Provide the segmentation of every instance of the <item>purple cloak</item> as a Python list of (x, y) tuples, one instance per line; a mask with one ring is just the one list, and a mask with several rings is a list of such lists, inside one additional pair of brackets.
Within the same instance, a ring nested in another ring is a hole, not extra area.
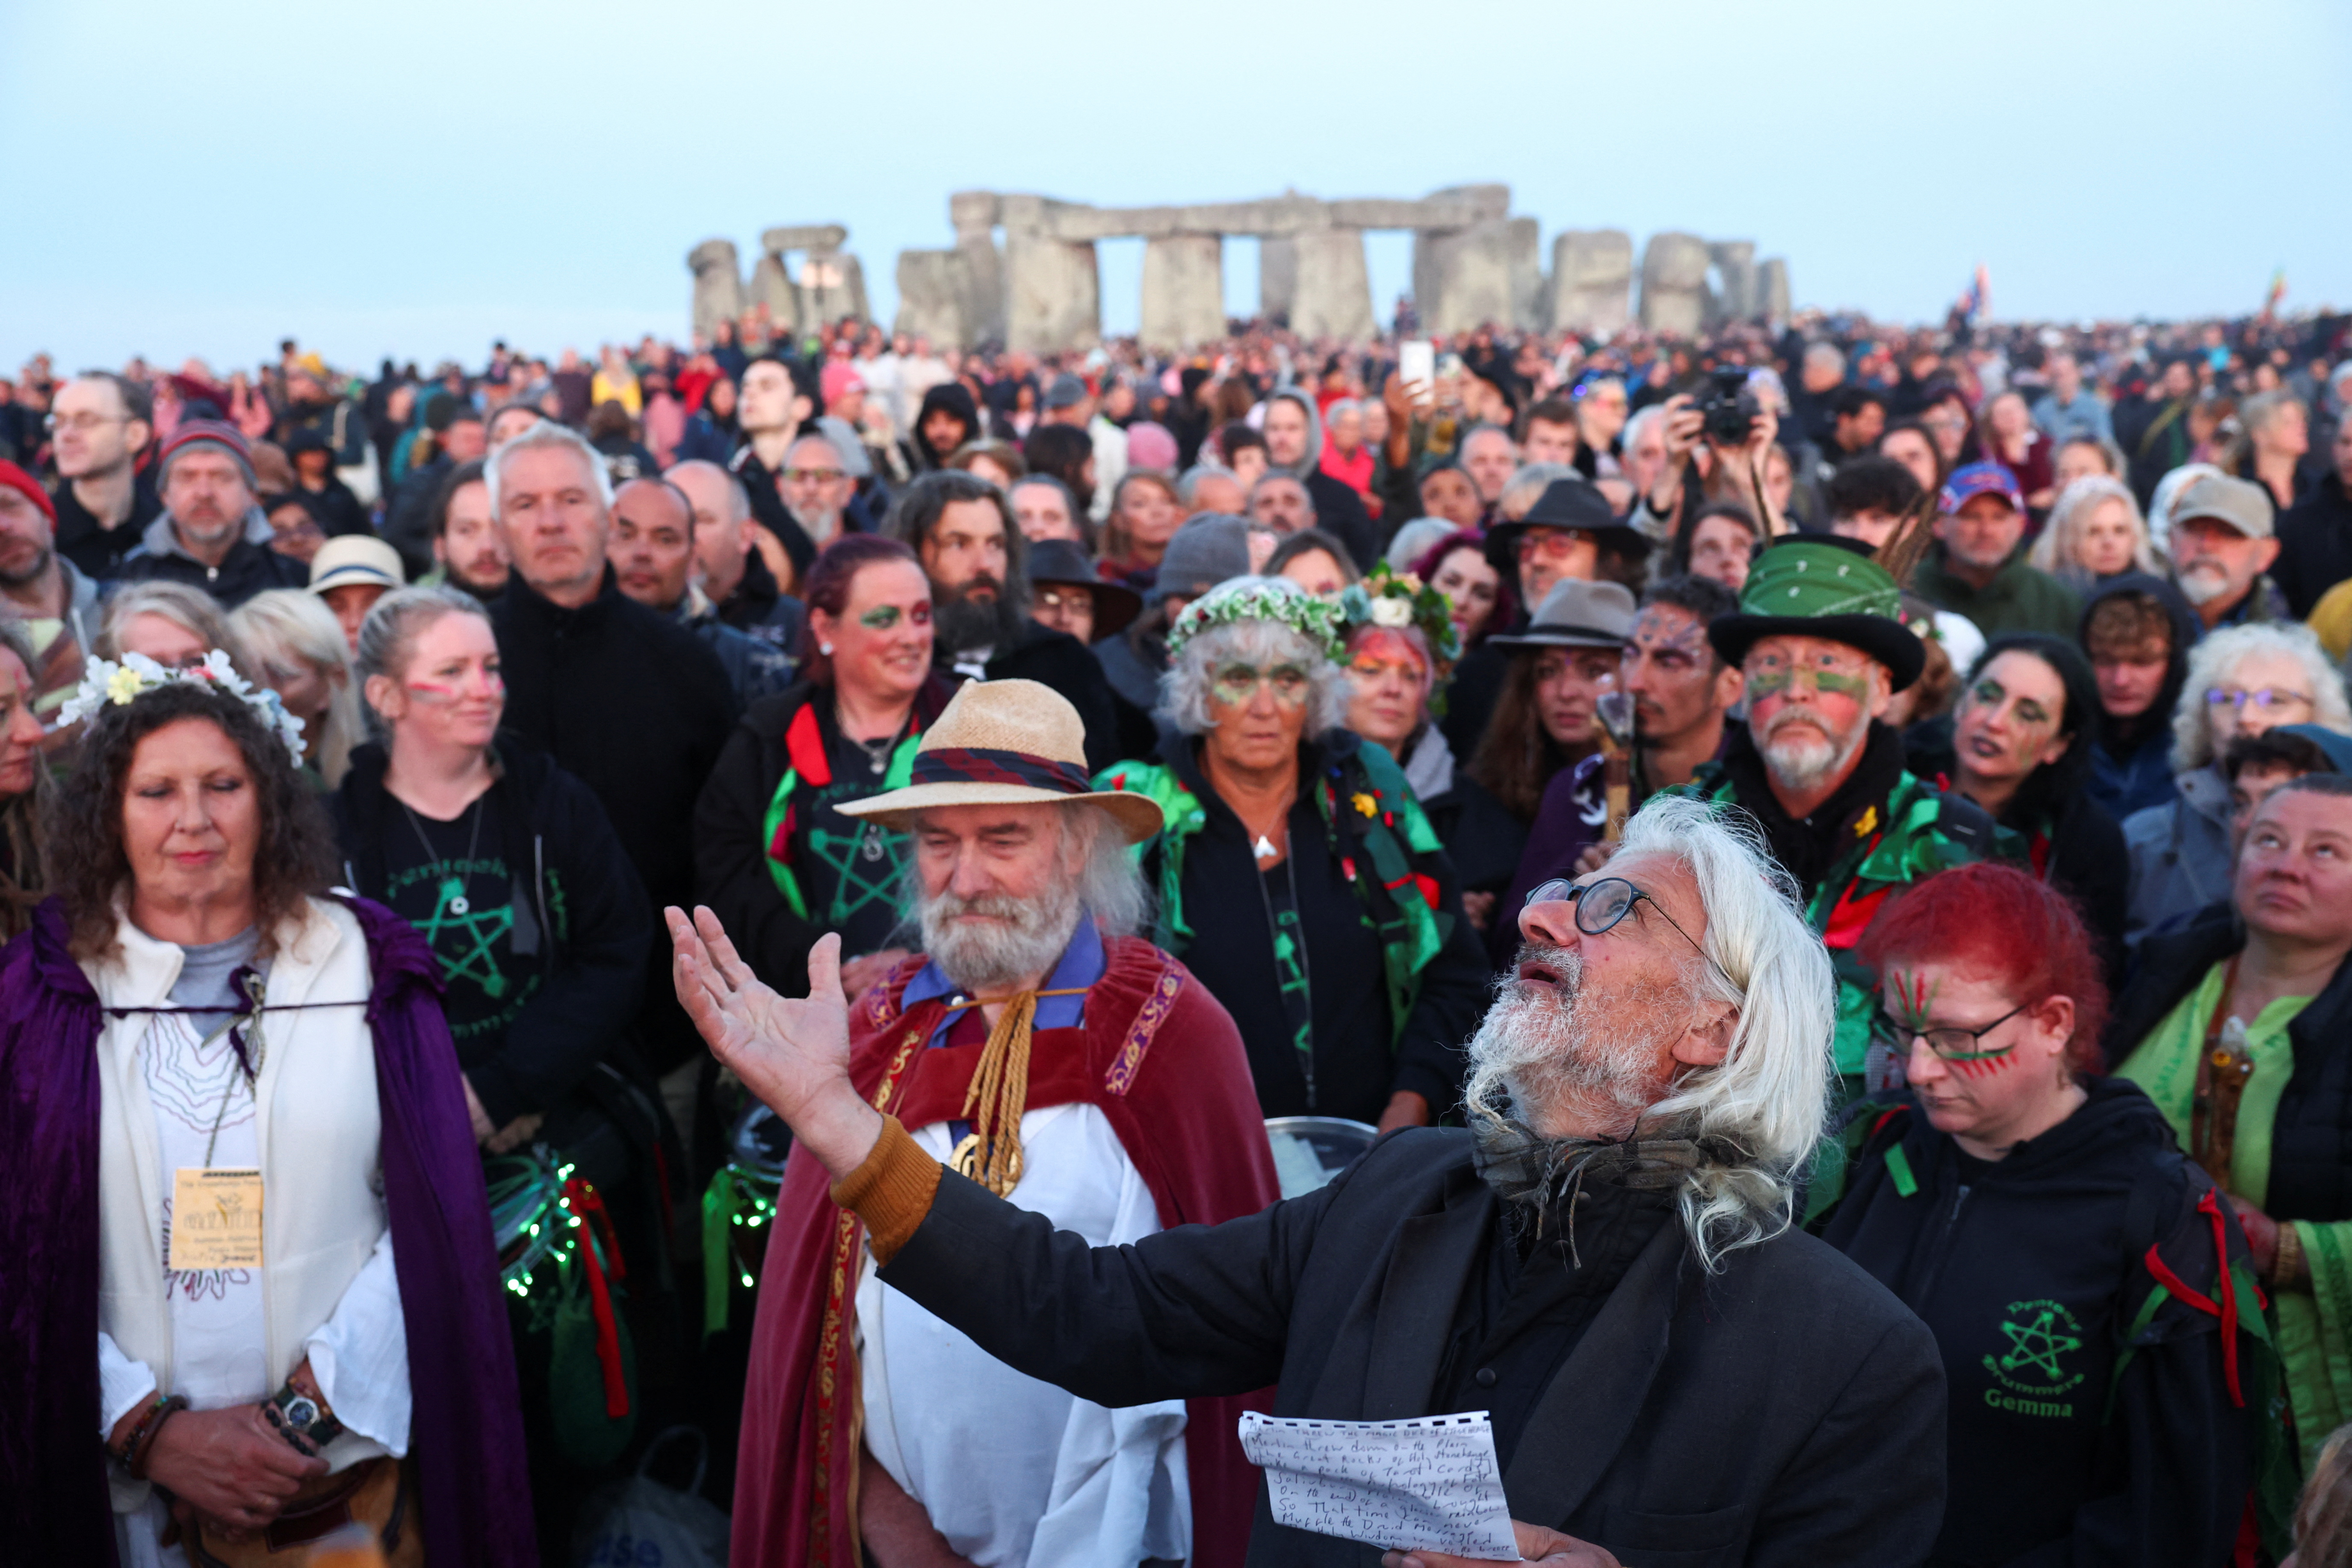
[[(14, 1561), (112, 1564), (115, 1556), (106, 1467), (95, 1429), (100, 1407), (95, 1342), (99, 1325), (100, 1089), (94, 1052), (102, 1020), (97, 994), (68, 952), (63, 913), (54, 899), (37, 910), (34, 925), (0, 952), (0, 1514)], [(413, 1401), (410, 1447), (418, 1466), (426, 1557), (438, 1568), (533, 1568), (537, 1563), (516, 1373), (480, 1167), (431, 953), (414, 929), (381, 905), (346, 899), (367, 940), (373, 984), (369, 1005), (382, 1117), (382, 1173), (406, 1330)]]

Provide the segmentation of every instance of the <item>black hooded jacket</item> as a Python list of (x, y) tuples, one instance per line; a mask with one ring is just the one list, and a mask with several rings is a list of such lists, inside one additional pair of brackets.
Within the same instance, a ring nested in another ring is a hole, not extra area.
[(2084, 790), (2119, 823), (2132, 812), (2170, 798), (2171, 717), (2187, 678), (2189, 650), (2203, 635), (2202, 623), (2174, 584), (2143, 574), (2125, 574), (2105, 581), (2086, 600), (2075, 640), (2088, 651), (2087, 631), (2101, 604), (2119, 592), (2145, 593), (2162, 605), (2172, 626), (2171, 655), (2164, 686), (2145, 712), (2124, 721), (2101, 714)]
[[(951, 381), (932, 386), (925, 394), (906, 442), (918, 472), (935, 471), (943, 468), (954, 450), (981, 437), (983, 427), (970, 390), (960, 383)], [(925, 423), (935, 411), (944, 410), (963, 423), (964, 434), (961, 441), (945, 450), (934, 450), (924, 431)]]
[[(2212, 1184), (2175, 1146), (2168, 1126), (2138, 1087), (2122, 1079), (2092, 1079), (2086, 1102), (2063, 1121), (1990, 1163), (1969, 1157), (1913, 1103), (1864, 1109), (1879, 1120), (1856, 1157), (1843, 1198), (1821, 1227), (1822, 1237), (1888, 1287), (1928, 1325), (1942, 1351), (1948, 1384), (1948, 1505), (1930, 1567), (2209, 1568), (2229, 1561), (2253, 1478), (2252, 1419), (2268, 1417), (2256, 1390), (2241, 1408), (2229, 1392), (2219, 1319), (2169, 1298), (2135, 1334), (2134, 1324), (2158, 1286), (2149, 1254), (2209, 1300), (2217, 1300), (2216, 1215), (2199, 1209)], [(2233, 1260), (2247, 1256), (2235, 1219), (2219, 1219), (2220, 1234)]]
[[(604, 809), (589, 788), (542, 754), (512, 745), (499, 752), (499, 775), (479, 804), (488, 816), (483, 841), (509, 872), (514, 920), (499, 944), (499, 974), (505, 984), (537, 984), (520, 1011), (499, 1034), (459, 1041), (459, 1062), (493, 1125), (554, 1107), (622, 1043), (643, 993), (655, 929), (653, 912)], [(403, 805), (383, 786), (388, 759), (383, 747), (370, 743), (352, 752), (352, 767), (331, 803), (344, 876), (353, 891), (392, 904), (391, 872), (416, 865), (422, 846), (404, 818)]]

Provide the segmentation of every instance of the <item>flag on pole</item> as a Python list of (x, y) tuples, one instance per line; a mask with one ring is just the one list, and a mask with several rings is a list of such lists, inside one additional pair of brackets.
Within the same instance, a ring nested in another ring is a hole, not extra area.
[(2274, 314), (2288, 290), (2283, 266), (2275, 268), (2268, 289), (2263, 312), (2265, 317)]
[(1972, 323), (1988, 310), (1990, 299), (1989, 272), (1984, 264), (1979, 263), (1975, 269), (1971, 281), (1958, 300), (1958, 310), (1964, 320)]

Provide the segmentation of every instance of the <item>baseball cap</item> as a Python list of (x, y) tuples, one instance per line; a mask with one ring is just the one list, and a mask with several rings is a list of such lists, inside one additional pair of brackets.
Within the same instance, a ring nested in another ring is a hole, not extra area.
[(1957, 514), (1968, 500), (1981, 495), (1998, 495), (2013, 510), (2021, 510), (2025, 508), (2022, 495), (2011, 470), (1997, 462), (1985, 461), (1963, 466), (1954, 470), (1941, 491), (1938, 509), (1947, 515)]
[(1044, 400), (1044, 406), (1048, 409), (1057, 409), (1074, 406), (1083, 403), (1089, 395), (1083, 380), (1074, 374), (1063, 373), (1055, 376), (1051, 384)]
[(826, 363), (819, 374), (821, 400), (828, 405), (835, 399), (850, 393), (867, 390), (863, 378), (849, 363), (835, 361)]
[(2170, 522), (2174, 530), (2191, 519), (2209, 518), (2227, 524), (2249, 539), (2266, 540), (2274, 536), (2273, 503), (2263, 487), (2252, 481), (2213, 473), (2197, 479), (2181, 492), (2171, 509)]

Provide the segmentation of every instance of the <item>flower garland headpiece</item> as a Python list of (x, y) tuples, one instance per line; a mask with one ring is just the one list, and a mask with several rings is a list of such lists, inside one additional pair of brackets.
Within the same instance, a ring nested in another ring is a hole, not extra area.
[(284, 742), (298, 768), (303, 761), (302, 721), (287, 710), (275, 689), (257, 688), (236, 670), (226, 651), (215, 648), (208, 652), (200, 665), (186, 668), (167, 668), (143, 654), (127, 652), (120, 664), (95, 657), (88, 658), (83, 681), (58, 710), (59, 725), (78, 724), (108, 706), (127, 706), (143, 693), (174, 684), (205, 686), (224, 690), (258, 711), (267, 726)]
[(1305, 636), (1326, 658), (1337, 660), (1344, 654), (1343, 613), (1338, 603), (1313, 595), (1287, 579), (1250, 575), (1227, 581), (1188, 605), (1170, 632), (1167, 644), (1172, 658), (1193, 637), (1215, 626), (1255, 620), (1275, 621)]
[(1446, 595), (1413, 574), (1394, 572), (1386, 561), (1381, 561), (1360, 584), (1349, 585), (1339, 598), (1349, 633), (1368, 624), (1392, 629), (1418, 626), (1440, 667), (1449, 667), (1460, 658), (1460, 639)]

